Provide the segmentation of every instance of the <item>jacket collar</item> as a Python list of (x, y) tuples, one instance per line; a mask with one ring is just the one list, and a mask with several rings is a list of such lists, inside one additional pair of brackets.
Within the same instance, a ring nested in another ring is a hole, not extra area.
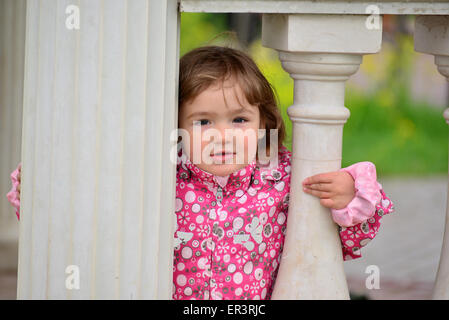
[(215, 189), (219, 186), (226, 191), (235, 191), (239, 189), (247, 190), (254, 180), (254, 176), (257, 169), (257, 162), (255, 159), (245, 167), (225, 177), (221, 177), (205, 171), (201, 169), (191, 161), (182, 148), (178, 153), (178, 174), (182, 179), (195, 181), (211, 187)]

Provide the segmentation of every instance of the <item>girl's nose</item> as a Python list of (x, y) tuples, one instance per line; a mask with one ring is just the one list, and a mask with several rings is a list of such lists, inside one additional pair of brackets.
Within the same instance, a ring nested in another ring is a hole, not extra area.
[(222, 125), (217, 125), (216, 128), (218, 131), (220, 135), (220, 141), (224, 143), (229, 140), (232, 141), (232, 133), (233, 133), (232, 129), (233, 128), (226, 124), (220, 124)]

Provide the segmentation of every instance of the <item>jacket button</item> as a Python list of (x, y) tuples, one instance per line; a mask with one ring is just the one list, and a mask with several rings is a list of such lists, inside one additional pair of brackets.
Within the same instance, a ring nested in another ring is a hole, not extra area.
[(275, 170), (273, 170), (272, 173), (272, 175), (275, 180), (279, 180), (281, 176), (281, 173), (279, 171)]
[(186, 172), (181, 172), (180, 176), (181, 176), (182, 179), (187, 179), (188, 175)]

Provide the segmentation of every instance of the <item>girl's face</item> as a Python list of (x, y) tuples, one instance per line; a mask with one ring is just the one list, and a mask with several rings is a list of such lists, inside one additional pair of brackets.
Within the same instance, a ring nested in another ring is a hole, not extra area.
[[(182, 133), (189, 136), (183, 136), (183, 145), (190, 160), (201, 169), (218, 176), (226, 176), (246, 166), (255, 158), (257, 151), (257, 143), (261, 126), (261, 120), (258, 107), (248, 103), (238, 83), (228, 79), (224, 83), (222, 91), (221, 84), (213, 85), (201, 93), (193, 100), (185, 104), (180, 108), (179, 117), (179, 128), (186, 130)], [(223, 94), (226, 98), (226, 105)]]

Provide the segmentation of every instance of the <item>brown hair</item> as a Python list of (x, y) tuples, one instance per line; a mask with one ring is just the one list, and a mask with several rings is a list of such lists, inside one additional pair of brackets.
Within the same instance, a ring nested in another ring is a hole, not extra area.
[(223, 85), (224, 81), (232, 77), (236, 79), (242, 90), (248, 103), (258, 106), (260, 114), (261, 120), (265, 127), (265, 135), (267, 150), (272, 144), (270, 141), (270, 129), (277, 129), (278, 135), (277, 145), (281, 146), (286, 135), (285, 126), (279, 110), (274, 89), (264, 76), (255, 63), (245, 52), (228, 47), (216, 46), (204, 46), (195, 49), (187, 53), (180, 59), (179, 82), (178, 108), (182, 108), (184, 104), (194, 99), (202, 92), (220, 81)]

